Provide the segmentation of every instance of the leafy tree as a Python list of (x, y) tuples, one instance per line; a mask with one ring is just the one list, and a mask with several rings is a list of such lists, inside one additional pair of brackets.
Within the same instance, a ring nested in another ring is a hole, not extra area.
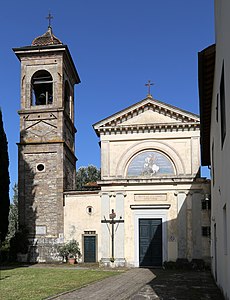
[(100, 180), (101, 175), (101, 171), (94, 166), (92, 165), (90, 165), (86, 167), (81, 167), (77, 170), (76, 175), (76, 189), (79, 190), (87, 190), (95, 188), (96, 184), (97, 181)]
[(0, 241), (2, 242), (4, 241), (7, 234), (8, 228), (8, 218), (10, 202), (9, 193), (9, 186), (10, 182), (9, 173), (9, 165), (8, 148), (8, 144), (6, 135), (4, 130), (2, 116), (2, 112), (0, 108)]

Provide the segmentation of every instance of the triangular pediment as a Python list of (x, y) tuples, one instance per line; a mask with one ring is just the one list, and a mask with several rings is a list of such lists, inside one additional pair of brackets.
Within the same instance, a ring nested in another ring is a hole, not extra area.
[(150, 95), (147, 98), (117, 113), (109, 117), (102, 120), (94, 125), (94, 129), (95, 129), (97, 133), (102, 129), (111, 128), (118, 128), (122, 127), (129, 126), (157, 125), (161, 124), (162, 126), (166, 126), (170, 124), (186, 124), (199, 123), (199, 116), (195, 114), (189, 112), (178, 108), (160, 101), (153, 99)]
[(166, 123), (177, 122), (181, 122), (178, 120), (176, 120), (169, 116), (161, 114), (161, 113), (149, 109), (147, 110), (146, 110), (136, 116), (134, 116), (126, 121), (122, 122), (122, 125), (134, 125), (141, 124), (139, 125), (147, 124)]

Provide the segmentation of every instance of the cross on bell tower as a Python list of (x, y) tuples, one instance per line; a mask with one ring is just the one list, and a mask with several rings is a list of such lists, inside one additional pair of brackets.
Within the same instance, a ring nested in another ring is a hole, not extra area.
[(49, 24), (48, 27), (49, 29), (51, 26), (51, 20), (55, 17), (52, 16), (50, 12), (49, 12), (48, 16), (45, 18), (47, 19), (49, 23), (47, 24)]

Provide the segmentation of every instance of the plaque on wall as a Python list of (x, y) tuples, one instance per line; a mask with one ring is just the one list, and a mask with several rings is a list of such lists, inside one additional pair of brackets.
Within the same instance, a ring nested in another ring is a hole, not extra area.
[(46, 233), (46, 226), (36, 226), (36, 235), (45, 235)]
[(128, 166), (127, 177), (149, 177), (165, 175), (174, 175), (175, 173), (174, 167), (172, 163), (169, 158), (165, 155), (159, 152), (155, 151), (144, 151), (146, 152), (142, 152), (134, 157)]
[(137, 201), (153, 202), (154, 200), (155, 202), (166, 201), (167, 199), (167, 195), (165, 194), (135, 194), (134, 196), (134, 200)]

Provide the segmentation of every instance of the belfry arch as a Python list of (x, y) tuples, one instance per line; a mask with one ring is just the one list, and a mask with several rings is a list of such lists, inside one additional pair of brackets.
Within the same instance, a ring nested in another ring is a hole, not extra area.
[(32, 106), (37, 105), (45, 105), (52, 104), (53, 102), (53, 80), (52, 76), (48, 71), (44, 70), (37, 70), (33, 75), (31, 79), (31, 83), (32, 95), (31, 104)]

